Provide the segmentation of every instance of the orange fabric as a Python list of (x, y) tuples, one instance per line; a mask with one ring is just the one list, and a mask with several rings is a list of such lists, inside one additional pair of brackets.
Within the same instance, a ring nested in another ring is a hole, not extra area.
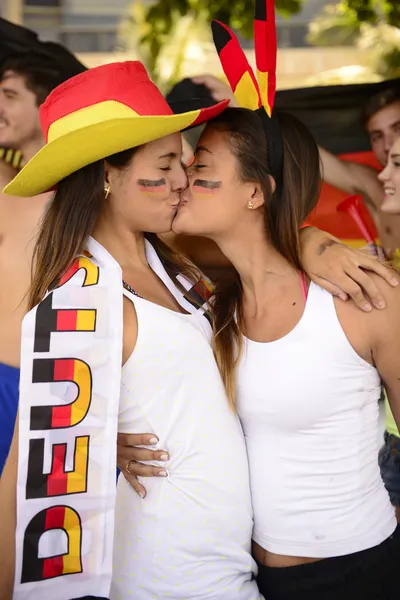
[[(356, 245), (361, 245), (365, 242), (353, 220), (347, 215), (336, 210), (338, 205), (349, 195), (327, 184), (324, 184), (322, 189), (320, 198), (317, 206), (309, 218), (309, 223), (314, 226), (330, 233), (341, 239), (345, 240)], [(343, 155), (339, 156), (344, 160), (365, 164), (374, 168), (380, 171), (381, 167), (372, 152), (363, 152)], [(374, 233), (377, 238), (377, 232), (375, 224), (367, 208), (363, 207), (362, 211), (364, 219), (368, 226)]]

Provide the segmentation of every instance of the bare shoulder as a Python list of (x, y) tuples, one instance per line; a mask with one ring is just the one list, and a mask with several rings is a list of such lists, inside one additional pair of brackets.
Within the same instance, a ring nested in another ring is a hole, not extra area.
[[(368, 272), (369, 276), (382, 294), (386, 303), (386, 307), (390, 310), (395, 308), (400, 301), (400, 284), (394, 287), (390, 285), (383, 278), (372, 272)], [(393, 267), (393, 275), (397, 272)], [(383, 312), (381, 311), (377, 311), (378, 313)]]
[(350, 301), (344, 302), (340, 300), (335, 300), (337, 307), (338, 314), (351, 318), (356, 324), (360, 325), (365, 323), (368, 328), (392, 327), (396, 327), (400, 320), (400, 284), (394, 287), (388, 284), (385, 280), (374, 273), (369, 272), (368, 274), (377, 288), (380, 292), (385, 302), (386, 306), (383, 310), (374, 308), (371, 312), (365, 312), (359, 309), (354, 302)]
[(400, 342), (400, 286), (392, 287), (381, 278), (373, 273), (369, 275), (385, 300), (386, 306), (383, 310), (374, 308), (369, 312), (363, 312), (351, 299), (345, 302), (335, 297), (336, 313), (342, 328), (349, 342), (358, 355), (370, 364), (374, 364), (373, 352), (383, 344), (393, 344), (393, 340), (398, 339)]
[(371, 276), (376, 285), (381, 292), (386, 304), (386, 308), (382, 310), (372, 310), (371, 320), (376, 326), (376, 331), (380, 334), (379, 337), (380, 337), (389, 333), (396, 335), (400, 338), (400, 285), (393, 287), (381, 278), (374, 274)]

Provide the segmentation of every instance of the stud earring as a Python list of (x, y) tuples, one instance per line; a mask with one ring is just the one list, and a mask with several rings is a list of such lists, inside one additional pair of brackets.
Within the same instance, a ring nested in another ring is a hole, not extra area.
[(254, 205), (252, 201), (249, 201), (247, 205), (247, 209), (248, 207), (251, 211), (254, 207)]
[(106, 201), (109, 196), (111, 191), (111, 187), (110, 184), (108, 184), (104, 187), (105, 197)]

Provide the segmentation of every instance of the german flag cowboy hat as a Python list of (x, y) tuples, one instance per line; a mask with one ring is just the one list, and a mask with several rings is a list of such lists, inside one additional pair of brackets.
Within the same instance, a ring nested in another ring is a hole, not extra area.
[(229, 105), (227, 100), (210, 107), (175, 115), (159, 90), (150, 79), (142, 63), (134, 60), (100, 66), (81, 73), (63, 83), (53, 90), (40, 108), (40, 120), (46, 144), (2, 191), (6, 194), (27, 197), (51, 190), (59, 182), (72, 173), (89, 164), (121, 151), (144, 144), (162, 137), (208, 121), (222, 112)]

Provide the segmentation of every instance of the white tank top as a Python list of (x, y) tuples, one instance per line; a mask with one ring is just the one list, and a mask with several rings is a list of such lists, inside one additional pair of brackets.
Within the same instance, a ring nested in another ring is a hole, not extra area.
[(148, 494), (143, 501), (120, 475), (117, 492), (112, 600), (188, 599), (209, 600), (257, 600), (261, 598), (253, 578), (256, 567), (251, 555), (252, 514), (247, 457), (243, 434), (238, 418), (229, 405), (210, 344), (212, 330), (206, 318), (190, 304), (184, 301), (159, 262), (155, 269), (190, 315), (180, 314), (124, 292), (134, 304), (138, 321), (138, 337), (135, 349), (123, 368), (119, 418), (119, 431), (124, 433), (147, 432), (156, 434), (159, 439), (158, 447), (169, 452), (171, 461), (157, 463), (168, 472), (168, 478), (150, 478), (143, 480)]
[(238, 409), (246, 439), (250, 471), (255, 528), (253, 538), (261, 546), (271, 552), (283, 555), (322, 558), (349, 554), (378, 545), (393, 533), (396, 526), (394, 512), (382, 482), (378, 466), (378, 402), (381, 392), (379, 376), (375, 368), (362, 359), (351, 346), (339, 322), (332, 295), (311, 283), (304, 314), (294, 329), (281, 339), (270, 343), (258, 343), (246, 339), (243, 356), (238, 369)]

